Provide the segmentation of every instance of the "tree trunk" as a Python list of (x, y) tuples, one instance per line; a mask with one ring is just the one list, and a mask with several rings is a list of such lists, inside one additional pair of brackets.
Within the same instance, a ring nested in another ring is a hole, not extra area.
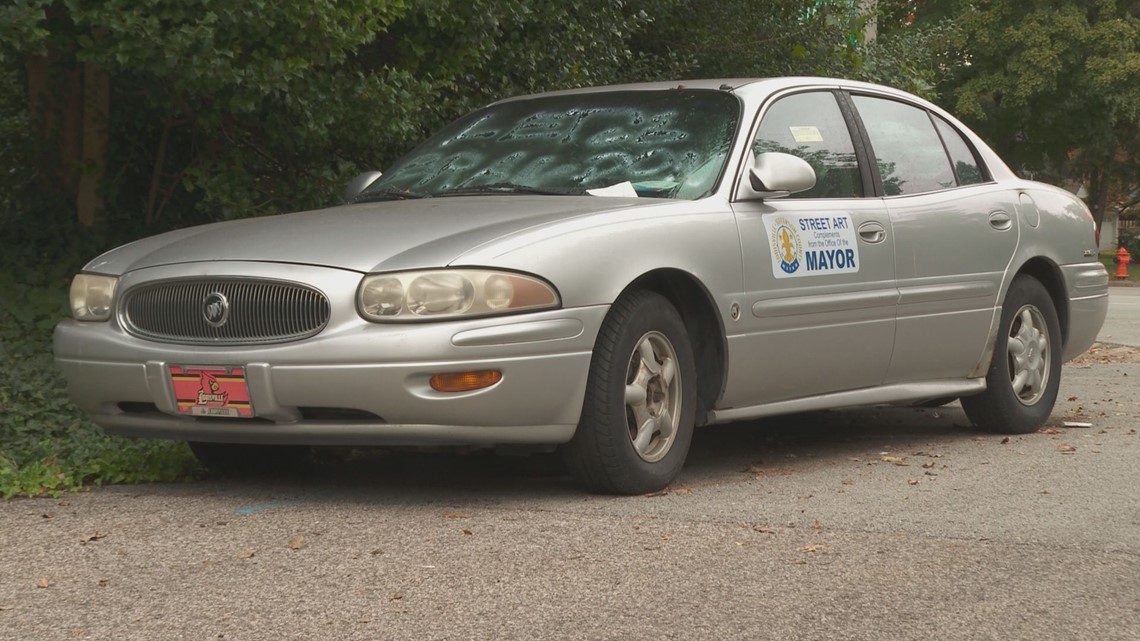
[(50, 48), (45, 56), (28, 56), (25, 62), (29, 104), (36, 136), (41, 143), (40, 172), (41, 187), (46, 193), (63, 192), (74, 202), (78, 222), (87, 227), (94, 225), (103, 203), (101, 185), (106, 170), (109, 141), (110, 109), (110, 76), (92, 63), (78, 64), (66, 61), (61, 53)]
[(1107, 203), (1108, 189), (1108, 182), (1105, 168), (1101, 166), (1090, 171), (1089, 176), (1089, 182), (1087, 202), (1092, 214), (1097, 230), (1100, 230), (1102, 224)]
[(105, 175), (109, 134), (110, 102), (110, 76), (88, 61), (83, 67), (84, 83), (82, 130), (83, 144), (83, 164), (78, 182), (76, 204), (79, 222), (86, 227), (95, 225), (97, 212), (103, 208), (103, 200), (100, 192), (102, 180)]

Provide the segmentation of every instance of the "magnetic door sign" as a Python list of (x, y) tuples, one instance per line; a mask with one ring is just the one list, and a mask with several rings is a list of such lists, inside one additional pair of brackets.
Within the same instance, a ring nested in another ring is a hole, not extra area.
[(778, 278), (855, 273), (859, 271), (859, 252), (853, 222), (849, 214), (819, 214), (807, 215), (785, 214), (764, 214), (763, 219), (771, 251), (773, 276)]
[(170, 366), (170, 374), (179, 413), (196, 416), (252, 417), (253, 413), (243, 367), (194, 367)]

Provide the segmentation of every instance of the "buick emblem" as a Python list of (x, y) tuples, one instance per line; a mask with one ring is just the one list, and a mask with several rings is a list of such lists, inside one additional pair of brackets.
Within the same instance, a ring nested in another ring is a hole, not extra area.
[(208, 325), (215, 328), (220, 328), (226, 323), (229, 317), (230, 309), (230, 304), (226, 296), (219, 292), (214, 292), (207, 295), (203, 301), (203, 317)]

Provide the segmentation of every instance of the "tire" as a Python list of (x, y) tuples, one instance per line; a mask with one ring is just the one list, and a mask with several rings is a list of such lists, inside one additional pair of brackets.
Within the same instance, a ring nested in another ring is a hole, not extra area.
[(562, 448), (563, 459), (572, 475), (590, 491), (611, 494), (640, 494), (661, 490), (677, 477), (687, 455), (693, 434), (696, 399), (696, 380), (694, 360), (687, 331), (678, 312), (666, 298), (650, 291), (635, 291), (619, 298), (606, 316), (593, 351), (583, 411), (573, 439)]
[(307, 466), (310, 449), (306, 446), (188, 442), (190, 449), (201, 464), (210, 470), (227, 476), (274, 475), (304, 470)]
[(1044, 286), (1031, 276), (1017, 276), (1012, 282), (1002, 307), (1000, 330), (990, 368), (986, 376), (987, 388), (983, 393), (962, 398), (961, 403), (967, 416), (979, 428), (994, 432), (1016, 434), (1032, 432), (1044, 424), (1050, 416), (1058, 394), (1061, 370), (1062, 341), (1058, 317), (1052, 300)]

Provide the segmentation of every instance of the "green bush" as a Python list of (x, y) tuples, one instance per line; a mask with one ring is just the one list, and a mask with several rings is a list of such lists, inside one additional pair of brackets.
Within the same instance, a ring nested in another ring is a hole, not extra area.
[(8, 233), (0, 244), (0, 440), (0, 496), (55, 494), (93, 484), (172, 481), (191, 477), (198, 465), (183, 443), (126, 439), (107, 436), (68, 400), (63, 379), (54, 366), (51, 354), (51, 333), (56, 323), (67, 315), (67, 292), (70, 278), (83, 259), (95, 255), (99, 234), (82, 234), (67, 225), (53, 225), (41, 219), (34, 225), (20, 225), (0, 214), (0, 226)]

